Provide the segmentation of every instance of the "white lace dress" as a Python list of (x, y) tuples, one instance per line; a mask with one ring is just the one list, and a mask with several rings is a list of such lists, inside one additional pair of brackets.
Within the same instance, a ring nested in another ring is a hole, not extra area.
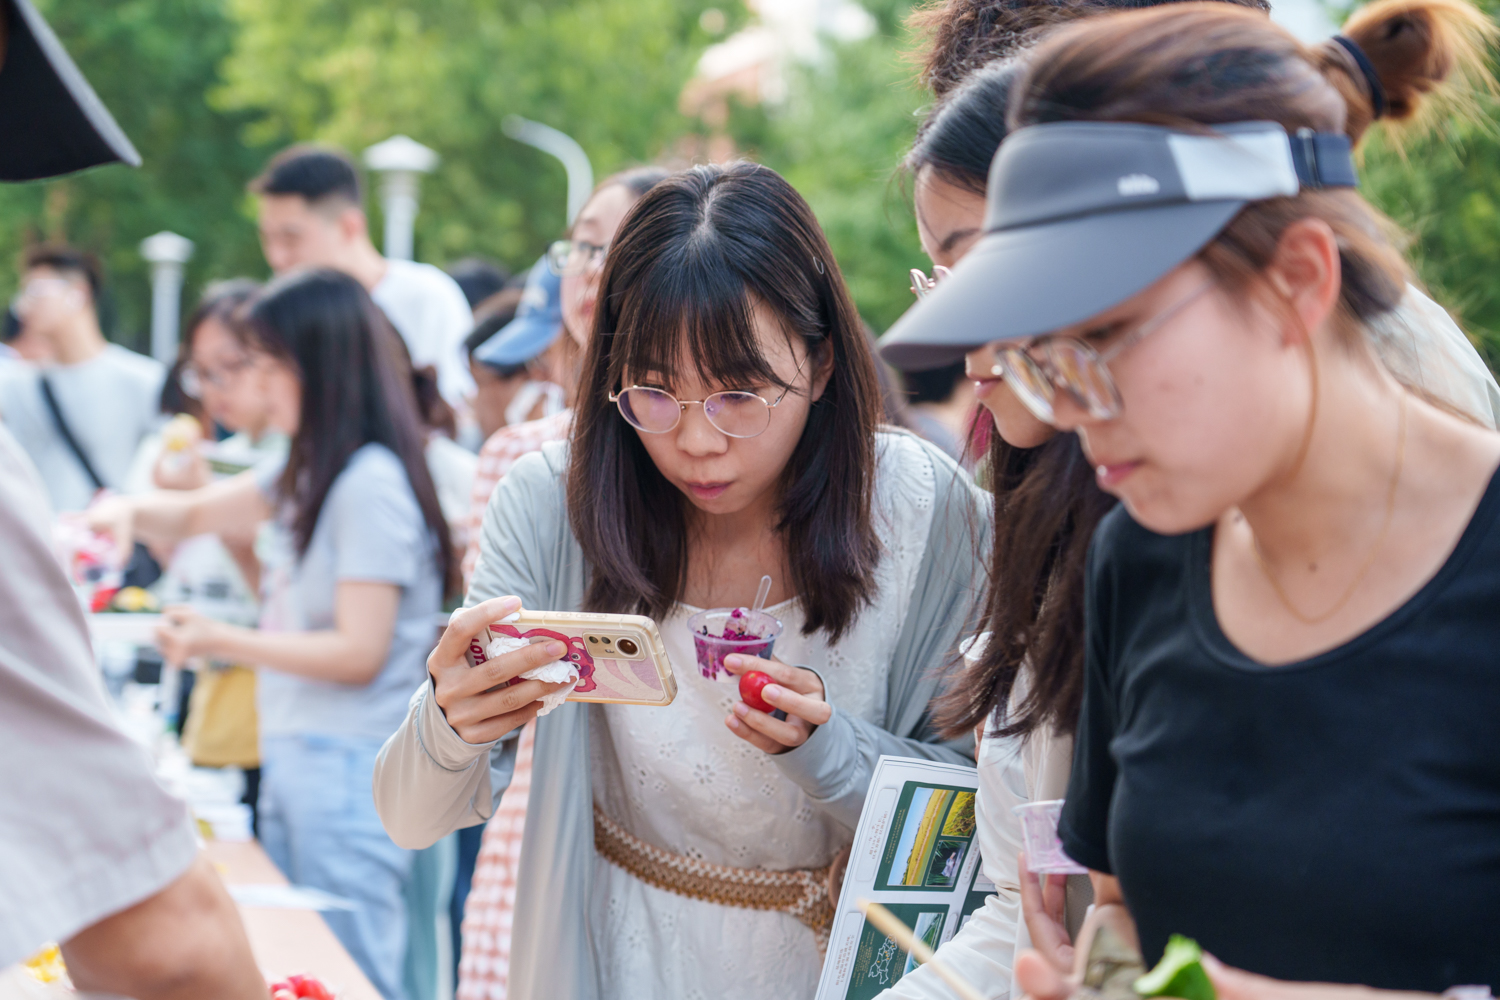
[[(699, 674), (685, 619), (697, 609), (682, 607), (659, 625), (679, 680), (679, 696), (668, 709), (607, 705), (598, 715), (591, 748), (596, 802), (630, 833), (660, 848), (715, 864), (779, 870), (824, 867), (853, 834), (825, 814), (766, 755), (727, 730), (723, 720), (738, 696), (735, 679), (707, 680)], [(795, 1000), (813, 997), (822, 963), (812, 932), (791, 915), (733, 908), (679, 896), (647, 885), (599, 857), (590, 922), (606, 998), (672, 997), (676, 1000)], [(778, 659), (815, 668), (825, 680), (829, 700), (851, 714), (874, 723), (884, 717), (890, 657), (909, 607), (930, 526), (936, 473), (928, 456), (908, 436), (882, 433), (878, 440), (874, 522), (884, 550), (877, 574), (878, 594), (838, 645), (830, 648), (824, 635), (802, 636), (803, 611), (795, 599), (767, 609), (786, 624), (775, 650)]]

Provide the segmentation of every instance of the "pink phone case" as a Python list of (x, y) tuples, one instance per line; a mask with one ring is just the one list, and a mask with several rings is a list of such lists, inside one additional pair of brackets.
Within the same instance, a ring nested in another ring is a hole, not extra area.
[(488, 660), (486, 649), (497, 634), (536, 641), (555, 639), (568, 646), (567, 658), (579, 666), (580, 680), (568, 701), (666, 706), (674, 700), (678, 689), (666, 650), (655, 623), (648, 616), (522, 611), (514, 623), (493, 623), (468, 646), (467, 657), (470, 666), (478, 666)]

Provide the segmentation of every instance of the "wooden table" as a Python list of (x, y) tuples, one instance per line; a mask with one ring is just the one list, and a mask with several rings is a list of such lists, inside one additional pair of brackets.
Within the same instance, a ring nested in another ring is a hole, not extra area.
[[(342, 1000), (381, 1000), (381, 996), (364, 975), (316, 911), (304, 910), (242, 908), (240, 910), (256, 962), (267, 976), (277, 980), (291, 973), (311, 973), (333, 988)], [(233, 842), (208, 842), (203, 850), (228, 885), (286, 884), (287, 880), (255, 841)]]
[[(383, 1000), (316, 911), (239, 907), (254, 956), (262, 972), (273, 980), (294, 973), (311, 973), (330, 986), (341, 1000)], [(219, 842), (206, 843), (204, 852), (228, 885), (284, 884), (288, 882), (256, 842)], [(19, 964), (0, 971), (0, 1000), (81, 1000), (82, 995), (63, 989), (61, 983), (37, 984)]]

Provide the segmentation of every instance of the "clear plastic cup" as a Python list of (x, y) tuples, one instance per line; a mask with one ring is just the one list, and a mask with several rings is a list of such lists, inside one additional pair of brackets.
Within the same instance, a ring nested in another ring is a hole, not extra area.
[(1029, 871), (1039, 873), (1083, 874), (1089, 871), (1064, 853), (1057, 831), (1058, 824), (1064, 800), (1058, 799), (1032, 802), (1014, 807), (1013, 812), (1020, 818), (1023, 843)]
[[(717, 608), (699, 612), (688, 618), (687, 625), (693, 637), (698, 665), (703, 677), (714, 680), (728, 673), (724, 665), (724, 657), (731, 654), (741, 654), (765, 658), (770, 656), (776, 640), (782, 631), (784, 623), (768, 614), (744, 608)], [(732, 629), (740, 623), (747, 634), (742, 638), (723, 638), (726, 628)]]

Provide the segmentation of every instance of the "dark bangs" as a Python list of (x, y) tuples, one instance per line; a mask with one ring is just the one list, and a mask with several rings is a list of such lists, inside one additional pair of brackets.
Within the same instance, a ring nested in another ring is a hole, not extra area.
[(757, 232), (745, 227), (727, 233), (706, 219), (689, 218), (645, 220), (671, 223), (677, 237), (647, 257), (630, 259), (621, 254), (604, 311), (613, 341), (607, 350), (612, 387), (648, 371), (673, 373), (687, 357), (705, 383), (789, 387), (762, 354), (751, 310), (757, 299), (780, 321), (788, 337), (800, 337), (812, 356), (825, 349), (829, 326), (818, 284), (826, 284), (826, 266), (804, 253), (803, 267), (786, 257), (788, 237), (795, 234)]
[(666, 616), (681, 599), (687, 570), (687, 499), (659, 473), (638, 437), (607, 398), (611, 391), (654, 370), (671, 381), (686, 358), (704, 381), (714, 384), (788, 387), (762, 354), (751, 312), (757, 302), (779, 321), (787, 336), (801, 339), (809, 355), (801, 377), (831, 358), (833, 374), (822, 397), (811, 406), (807, 426), (782, 475), (777, 527), (786, 547), (792, 588), (802, 604), (807, 635), (823, 629), (836, 641), (872, 595), (879, 552), (870, 513), (874, 473), (874, 430), (879, 417), (879, 392), (870, 348), (821, 230), (804, 200), (775, 172), (752, 163), (695, 167), (660, 182), (635, 205), (612, 244), (601, 279), (599, 307), (582, 374), (568, 487), (570, 520), (591, 569), (586, 605), (591, 610)]

